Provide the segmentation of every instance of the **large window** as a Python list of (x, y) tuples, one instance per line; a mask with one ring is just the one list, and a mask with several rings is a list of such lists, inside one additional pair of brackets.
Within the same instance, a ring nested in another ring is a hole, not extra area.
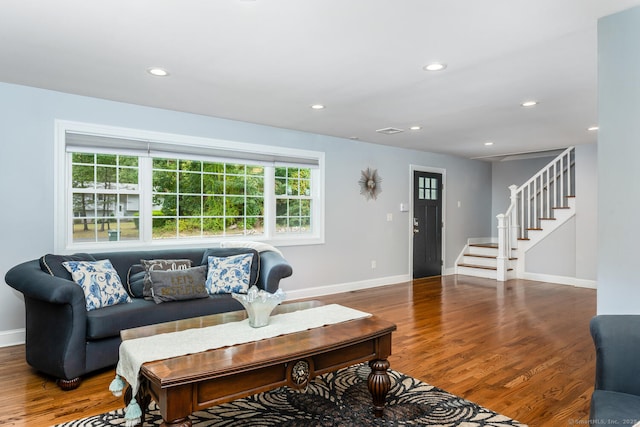
[(228, 239), (262, 240), (282, 244), (322, 242), (322, 153), (128, 130), (107, 128), (58, 121), (57, 145), (59, 153), (58, 168), (64, 170), (65, 180), (56, 186), (62, 197), (58, 197), (56, 238), (59, 249), (72, 249), (163, 244), (170, 242), (186, 244)]

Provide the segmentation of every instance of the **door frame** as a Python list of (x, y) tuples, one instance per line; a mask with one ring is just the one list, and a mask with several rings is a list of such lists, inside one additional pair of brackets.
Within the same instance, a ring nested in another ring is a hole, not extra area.
[(442, 238), (441, 249), (443, 265), (441, 267), (441, 275), (445, 276), (446, 268), (446, 254), (445, 250), (446, 244), (446, 217), (446, 192), (447, 188), (446, 177), (446, 170), (447, 169), (410, 164), (409, 179), (410, 184), (409, 199), (409, 215), (410, 213), (408, 224), (409, 246), (409, 257), (408, 255), (409, 267), (408, 274), (411, 280), (413, 280), (413, 231), (414, 205), (413, 201), (414, 189), (414, 172), (424, 172), (441, 174), (442, 178), (442, 221), (443, 223), (441, 236)]

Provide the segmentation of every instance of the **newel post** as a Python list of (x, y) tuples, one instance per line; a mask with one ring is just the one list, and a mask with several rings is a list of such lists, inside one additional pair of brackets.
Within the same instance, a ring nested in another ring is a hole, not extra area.
[(497, 267), (497, 281), (506, 281), (507, 263), (508, 259), (507, 254), (507, 245), (511, 242), (508, 242), (507, 235), (507, 229), (506, 218), (504, 214), (497, 215), (498, 225), (498, 244)]
[(510, 245), (508, 253), (510, 254), (512, 250), (518, 247), (519, 228), (518, 219), (518, 211), (517, 207), (518, 199), (518, 186), (512, 185), (508, 187), (510, 191), (510, 199), (511, 203), (510, 216), (509, 221), (511, 230), (509, 234), (510, 240)]

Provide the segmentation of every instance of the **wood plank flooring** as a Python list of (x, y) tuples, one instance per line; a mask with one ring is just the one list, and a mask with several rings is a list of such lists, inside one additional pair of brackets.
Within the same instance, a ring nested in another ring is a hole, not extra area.
[[(317, 298), (328, 303), (337, 303), (376, 314), (397, 324), (398, 329), (393, 338), (393, 354), (389, 359), (392, 369), (403, 372), (532, 426), (567, 426), (587, 423), (590, 397), (593, 389), (595, 353), (587, 325), (596, 310), (596, 290), (522, 280), (514, 280), (503, 283), (466, 276), (447, 276)], [(122, 400), (111, 395), (107, 387), (113, 377), (113, 369), (87, 377), (76, 391), (62, 392), (52, 380), (33, 371), (24, 361), (24, 346), (0, 348), (0, 394), (3, 408), (0, 412), (0, 425), (17, 426), (46, 426), (108, 411), (122, 406)]]

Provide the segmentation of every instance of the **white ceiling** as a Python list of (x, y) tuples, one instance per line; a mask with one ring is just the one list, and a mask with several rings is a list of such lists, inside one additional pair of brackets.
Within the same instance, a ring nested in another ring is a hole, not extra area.
[[(132, 103), (348, 138), (356, 137), (363, 141), (474, 158), (552, 149), (596, 141), (596, 132), (586, 132), (586, 128), (597, 123), (597, 18), (640, 4), (640, 0), (123, 0), (1, 0), (0, 5), (0, 81)], [(422, 67), (433, 60), (448, 63), (446, 71), (426, 73)], [(170, 77), (153, 77), (145, 71), (154, 65), (168, 69)], [(406, 130), (389, 136), (374, 131), (388, 126)], [(523, 108), (519, 104), (531, 98), (541, 102), (534, 108)], [(318, 102), (327, 107), (317, 112), (309, 106)], [(421, 131), (409, 131), (411, 125), (422, 125)]]

